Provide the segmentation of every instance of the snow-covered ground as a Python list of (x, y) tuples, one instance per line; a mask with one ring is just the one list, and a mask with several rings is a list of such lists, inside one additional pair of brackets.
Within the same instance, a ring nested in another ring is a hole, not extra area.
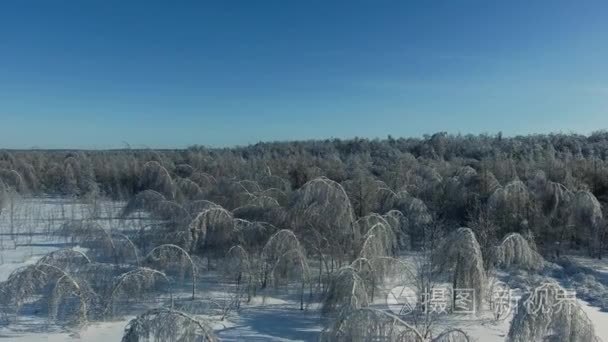
[[(115, 218), (123, 203), (99, 202), (94, 209), (89, 205), (57, 199), (25, 199), (16, 203), (12, 211), (4, 210), (0, 216), (0, 281), (5, 281), (12, 271), (22, 266), (35, 263), (43, 255), (66, 246), (66, 242), (51, 235), (65, 220), (89, 217), (94, 210), (98, 222), (104, 226), (122, 229), (132, 229), (140, 223), (133, 221), (122, 221)], [(227, 341), (316, 341), (323, 328), (324, 322), (317, 308), (319, 303), (311, 303), (305, 311), (300, 311), (296, 288), (293, 292), (282, 290), (269, 290), (265, 293), (260, 293), (247, 304), (243, 304), (240, 310), (232, 310), (223, 319), (217, 314), (200, 314), (202, 318), (210, 321), (220, 339)], [(107, 322), (92, 322), (78, 331), (68, 331), (52, 324), (43, 316), (31, 314), (22, 315), (9, 325), (0, 325), (0, 339), (25, 342), (44, 341), (83, 341), (100, 342), (119, 341), (128, 322), (138, 312), (134, 312), (119, 319)], [(477, 340), (485, 342), (504, 341), (509, 328), (510, 318), (497, 321), (487, 312), (480, 315), (445, 315), (438, 318), (434, 328), (437, 332), (449, 328), (460, 328)], [(230, 284), (222, 282), (220, 275), (208, 271), (197, 284), (199, 297), (219, 302), (230, 296)], [(580, 300), (583, 308), (595, 325), (598, 336), (608, 342), (608, 312), (603, 312), (585, 301)], [(608, 262), (576, 257), (576, 262), (606, 275), (608, 280)], [(380, 308), (386, 308), (387, 290), (377, 295), (374, 305)], [(189, 294), (187, 289), (177, 289), (176, 298), (186, 298)]]

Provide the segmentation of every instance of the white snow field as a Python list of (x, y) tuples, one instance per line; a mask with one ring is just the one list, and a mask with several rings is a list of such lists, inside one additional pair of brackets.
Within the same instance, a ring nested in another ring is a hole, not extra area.
[[(191, 294), (187, 278), (172, 290), (176, 308), (184, 307), (195, 316), (209, 322), (219, 339), (223, 341), (316, 341), (327, 322), (320, 312), (318, 298), (309, 301), (304, 310), (300, 310), (299, 288), (268, 289), (255, 295), (248, 303), (242, 303), (240, 309), (232, 308), (234, 282), (229, 282), (220, 274), (220, 270), (203, 270), (197, 281), (196, 305), (189, 302)], [(21, 199), (9, 210), (4, 210), (0, 216), (0, 281), (5, 281), (13, 271), (23, 266), (34, 264), (47, 253), (67, 247), (81, 248), (52, 233), (68, 220), (96, 217), (95, 221), (104, 227), (120, 232), (136, 229), (149, 221), (145, 216), (130, 220), (119, 220), (117, 214), (125, 203), (109, 202), (85, 204), (64, 199), (39, 199)], [(117, 316), (107, 321), (92, 321), (80, 328), (59, 326), (50, 320), (44, 310), (38, 311), (32, 306), (24, 306), (17, 317), (3, 315), (0, 321), (0, 339), (19, 342), (50, 341), (80, 341), (101, 342), (120, 341), (129, 321), (146, 310), (166, 303), (170, 300), (166, 293), (160, 292), (153, 298), (140, 303), (126, 303)], [(475, 315), (439, 315), (434, 324), (435, 335), (448, 328), (460, 328), (475, 340), (482, 342), (505, 341), (509, 328), (512, 314), (501, 320), (494, 320), (491, 311)], [(594, 323), (597, 336), (608, 342), (608, 312), (604, 312), (585, 301), (579, 300), (586, 314)], [(400, 284), (387, 285), (374, 299), (373, 307), (388, 311), (386, 299), (391, 288)], [(608, 263), (577, 257), (579, 263), (608, 274)], [(411, 255), (402, 260), (410, 263)], [(500, 276), (508, 278), (508, 273)]]

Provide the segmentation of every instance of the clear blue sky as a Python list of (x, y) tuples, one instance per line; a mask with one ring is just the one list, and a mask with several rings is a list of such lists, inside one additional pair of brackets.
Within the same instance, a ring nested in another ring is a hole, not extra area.
[(0, 2), (0, 148), (49, 147), (106, 148), (123, 146), (124, 140), (134, 147), (183, 147), (193, 144), (224, 146), (262, 141), (336, 137), (417, 136), (438, 131), (457, 133), (503, 132), (507, 135), (563, 131), (585, 133), (608, 127), (608, 1), (328, 1), (114, 1), (106, 0), (52, 1), (8, 0)]

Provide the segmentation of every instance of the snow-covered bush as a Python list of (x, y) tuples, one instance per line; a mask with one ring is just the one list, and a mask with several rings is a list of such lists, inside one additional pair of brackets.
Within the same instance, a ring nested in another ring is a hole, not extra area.
[(463, 331), (459, 329), (450, 329), (442, 332), (434, 338), (431, 338), (425, 334), (421, 333), (414, 325), (403, 320), (399, 317), (385, 311), (369, 308), (361, 308), (342, 312), (334, 322), (326, 329), (322, 332), (321, 341), (350, 341), (354, 342), (377, 341), (414, 342), (467, 342), (471, 341), (468, 335)]
[(187, 341), (214, 342), (218, 340), (208, 323), (183, 312), (171, 309), (161, 308), (149, 310), (138, 316), (129, 322), (125, 329), (122, 342), (169, 341)]

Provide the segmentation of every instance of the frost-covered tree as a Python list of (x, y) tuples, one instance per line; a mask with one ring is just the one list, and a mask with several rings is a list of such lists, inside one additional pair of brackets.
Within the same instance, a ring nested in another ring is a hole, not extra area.
[(271, 236), (262, 251), (261, 256), (262, 263), (261, 268), (261, 274), (262, 288), (266, 287), (268, 281), (273, 281), (275, 286), (294, 278), (300, 282), (300, 309), (303, 310), (304, 306), (304, 292), (305, 286), (310, 280), (310, 272), (306, 252), (295, 234), (289, 230), (284, 229), (277, 232)]
[(158, 288), (159, 285), (163, 283), (169, 287), (169, 294), (171, 297), (171, 302), (173, 302), (173, 295), (171, 289), (171, 283), (169, 279), (163, 272), (145, 267), (139, 267), (124, 273), (116, 277), (111, 290), (106, 299), (106, 303), (104, 311), (104, 315), (110, 315), (114, 313), (117, 301), (120, 297), (126, 300), (141, 299), (145, 294)]
[(322, 307), (322, 311), (324, 314), (348, 312), (368, 306), (370, 302), (368, 285), (366, 281), (353, 266), (347, 266), (340, 269), (332, 275), (328, 291), (324, 297)]
[(66, 270), (77, 269), (81, 266), (86, 264), (90, 264), (91, 262), (90, 258), (84, 252), (77, 250), (69, 248), (65, 248), (63, 249), (57, 250), (49, 253), (40, 258), (37, 263), (55, 266), (62, 270)]
[(473, 193), (478, 195), (479, 199), (483, 201), (488, 199), (501, 185), (495, 176), (488, 168), (482, 167), (475, 177), (471, 180), (470, 188), (472, 188)]
[(475, 293), (475, 304), (478, 313), (482, 307), (486, 282), (486, 273), (482, 253), (478, 242), (474, 234), (471, 229), (462, 227), (458, 229), (450, 234), (434, 252), (434, 262), (440, 271), (451, 273), (452, 289), (472, 289)]
[(552, 252), (559, 258), (566, 242), (571, 240), (575, 232), (572, 220), (573, 201), (575, 198), (574, 193), (568, 189), (565, 185), (549, 180), (546, 176), (545, 172), (538, 170), (529, 182), (530, 191), (534, 199), (532, 225), (539, 242), (544, 246), (545, 253)]
[(587, 240), (587, 245), (589, 249), (589, 255), (596, 257), (600, 257), (601, 253), (601, 244), (602, 232), (604, 229), (603, 215), (601, 205), (595, 196), (591, 193), (587, 191), (580, 191), (575, 194), (575, 198), (573, 202), (572, 219), (577, 230), (577, 237), (583, 240)]
[(126, 205), (123, 209), (121, 215), (122, 217), (126, 217), (138, 211), (146, 211), (152, 213), (157, 209), (159, 203), (166, 200), (162, 194), (154, 190), (148, 189), (142, 191), (138, 193), (129, 200)]
[(175, 166), (175, 173), (180, 177), (187, 178), (185, 177), (190, 177), (195, 171), (195, 170), (191, 165), (187, 164), (179, 164)]
[(444, 193), (445, 199), (440, 206), (444, 216), (453, 218), (456, 220), (462, 221), (467, 213), (467, 207), (476, 199), (477, 195), (474, 191), (475, 189), (475, 182), (478, 178), (477, 171), (469, 166), (465, 166), (458, 169), (452, 177), (446, 179), (444, 183)]
[(262, 249), (271, 236), (279, 230), (278, 228), (266, 222), (249, 221), (247, 220), (236, 218), (234, 221), (233, 244), (242, 246), (246, 250), (252, 253), (259, 255)]
[(231, 245), (231, 240), (235, 225), (233, 216), (230, 212), (222, 208), (210, 208), (199, 213), (192, 221), (189, 227), (192, 237), (192, 243), (189, 251), (195, 254), (210, 256), (214, 253), (223, 255)]
[(392, 209), (396, 208), (399, 198), (398, 194), (391, 189), (387, 187), (379, 187), (376, 192), (376, 202), (373, 211), (376, 212), (385, 213)]
[(365, 234), (362, 239), (361, 247), (359, 253), (359, 257), (369, 259), (392, 256), (396, 246), (397, 240), (391, 226), (385, 221), (385, 223), (379, 222), (373, 225)]
[(78, 182), (73, 168), (70, 164), (66, 164), (63, 174), (62, 181), (62, 193), (67, 196), (79, 196), (80, 190), (78, 187)]
[(201, 190), (203, 196), (207, 197), (206, 196), (213, 190), (217, 183), (217, 181), (215, 177), (209, 174), (200, 171), (196, 171), (191, 174), (189, 178), (197, 184)]
[(135, 195), (126, 205), (123, 209), (120, 216), (126, 218), (137, 213), (140, 220), (144, 223), (146, 215), (152, 221), (149, 224), (142, 226), (139, 232), (138, 237), (139, 244), (144, 250), (150, 244), (153, 246), (157, 244), (170, 243), (176, 244), (189, 249), (192, 239), (188, 224), (192, 221), (191, 209), (196, 211), (198, 206), (190, 202), (184, 206), (172, 201), (165, 200), (164, 196), (153, 190), (145, 190)]
[(19, 193), (23, 193), (27, 191), (27, 186), (21, 174), (15, 170), (10, 169), (0, 169), (0, 180), (8, 187)]
[[(88, 314), (88, 303), (95, 294), (83, 280), (76, 280), (64, 270), (57, 266), (39, 261), (35, 264), (22, 267), (12, 272), (5, 282), (0, 283), (0, 291), (2, 295), (0, 300), (1, 312), (17, 314), (24, 303), (35, 301), (42, 296), (43, 300), (48, 300), (49, 319), (55, 320), (59, 310), (66, 311), (72, 311), (70, 316), (65, 320), (69, 324), (79, 324), (86, 323)], [(54, 257), (49, 257), (42, 261), (58, 260)], [(50, 285), (52, 289), (50, 295), (45, 291)], [(76, 310), (70, 310), (72, 305), (76, 305)], [(75, 301), (67, 300), (69, 297)]]
[(376, 213), (372, 213), (357, 219), (356, 224), (359, 230), (359, 235), (364, 235), (375, 225), (379, 223), (392, 227), (388, 222), (386, 218)]
[(179, 178), (175, 181), (176, 193), (176, 200), (181, 203), (189, 201), (198, 200), (202, 199), (203, 196), (203, 192), (200, 187), (197, 183), (187, 178)]
[(247, 292), (247, 300), (248, 302), (255, 291), (256, 283), (259, 279), (255, 261), (243, 247), (239, 245), (235, 245), (229, 249), (226, 255), (225, 262), (223, 270), (230, 278), (234, 280), (236, 284), (236, 288), (235, 292), (237, 297), (236, 307), (240, 307), (240, 297), (243, 292)]
[(480, 245), (486, 267), (488, 269), (492, 266), (493, 256), (496, 247), (500, 242), (500, 238), (499, 233), (500, 227), (496, 224), (492, 218), (491, 212), (485, 204), (477, 202), (470, 210), (469, 218), (466, 225), (473, 231)]
[(236, 182), (237, 185), (243, 188), (243, 190), (251, 194), (259, 192), (262, 190), (260, 186), (257, 182), (252, 180), (245, 179)]
[(408, 231), (411, 243), (419, 247), (428, 239), (428, 227), (433, 223), (433, 218), (429, 209), (423, 201), (417, 198), (413, 197), (405, 191), (401, 191), (398, 193), (399, 199), (396, 209), (402, 212), (408, 220)]
[(378, 289), (382, 290), (382, 285), (384, 285), (386, 280), (390, 280), (392, 282), (396, 281), (402, 284), (413, 282), (415, 274), (410, 269), (409, 265), (397, 258), (380, 254), (368, 257), (360, 257), (352, 262), (349, 267), (355, 270), (364, 283), (367, 290), (370, 302), (373, 302), (376, 291)]
[(185, 204), (184, 206), (188, 212), (189, 212), (191, 217), (194, 217), (205, 210), (213, 208), (221, 208), (221, 206), (217, 204), (207, 200), (195, 200), (197, 201), (192, 201)]
[(260, 192), (258, 195), (263, 196), (274, 198), (280, 206), (286, 206), (288, 203), (288, 198), (289, 200), (288, 194), (286, 191), (276, 188), (269, 188)]
[(256, 182), (247, 180), (242, 181), (232, 178), (220, 178), (217, 184), (213, 188), (206, 198), (221, 205), (221, 206), (230, 210), (246, 205), (255, 195), (260, 189)]
[(71, 242), (86, 248), (89, 248), (102, 258), (110, 258), (116, 263), (120, 262), (120, 253), (112, 235), (111, 232), (105, 229), (97, 222), (86, 220), (71, 220), (62, 224), (60, 228), (54, 233), (57, 235), (63, 237)]
[(519, 302), (508, 333), (507, 342), (514, 342), (543, 341), (547, 340), (559, 342), (595, 342), (599, 341), (592, 323), (581, 308), (576, 299), (569, 299), (565, 294), (565, 289), (555, 283), (550, 282), (541, 285), (523, 295)]
[(196, 268), (193, 260), (187, 251), (177, 245), (169, 244), (165, 244), (154, 247), (145, 258), (146, 262), (158, 267), (167, 269), (172, 268), (170, 269), (178, 268), (179, 272), (183, 274), (185, 268), (189, 268), (192, 282), (192, 300), (195, 300), (196, 288)]
[(559, 211), (565, 209), (563, 204), (568, 204), (571, 200), (573, 195), (571, 191), (563, 184), (551, 181), (547, 179), (544, 172), (538, 171), (531, 180), (529, 186), (531, 191), (539, 205), (543, 214), (549, 217), (553, 217), (559, 214)]
[(358, 218), (368, 214), (376, 208), (378, 201), (378, 192), (380, 188), (385, 188), (386, 185), (378, 181), (371, 175), (360, 169), (354, 171), (352, 178), (343, 183), (344, 188), (352, 204), (353, 209)]
[(155, 210), (150, 213), (152, 217), (162, 221), (170, 228), (174, 229), (184, 229), (191, 222), (192, 218), (188, 211), (187, 211), (185, 207), (173, 201), (166, 200), (164, 201), (160, 201), (156, 203)]
[(401, 211), (392, 209), (385, 213), (383, 217), (391, 226), (396, 236), (397, 242), (399, 248), (409, 250), (411, 247), (411, 241), (409, 229), (409, 220)]
[(138, 249), (128, 236), (118, 232), (114, 232), (104, 228), (97, 222), (86, 220), (71, 220), (64, 223), (55, 233), (55, 234), (64, 238), (71, 242), (90, 249), (99, 258), (111, 259), (116, 264), (132, 260), (135, 264), (139, 264), (139, 254)]
[(496, 189), (489, 199), (489, 207), (493, 219), (501, 228), (504, 232), (523, 231), (528, 228), (528, 224), (530, 201), (530, 196), (526, 186), (521, 180), (516, 180), (507, 184), (503, 187)]
[(263, 208), (268, 209), (276, 207), (280, 207), (280, 206), (276, 199), (272, 197), (261, 195), (259, 196), (255, 196), (248, 201), (247, 205), (255, 206)]
[(122, 342), (169, 341), (181, 341), (214, 342), (218, 340), (209, 324), (186, 313), (177, 310), (162, 308), (149, 310), (138, 316), (129, 322), (125, 329)]
[(28, 190), (33, 193), (37, 193), (40, 189), (40, 185), (38, 177), (39, 175), (36, 170), (31, 163), (25, 160), (20, 160), (16, 162), (15, 169), (22, 177), (22, 178), (25, 183)]
[(77, 307), (71, 315), (69, 323), (74, 324), (82, 324), (86, 323), (88, 316), (88, 307), (89, 297), (97, 296), (84, 280), (78, 281), (68, 274), (55, 266), (43, 263), (39, 263), (38, 268), (50, 269), (61, 274), (54, 284), (49, 301), (49, 318), (52, 320), (59, 319), (59, 312), (64, 310), (72, 304), (70, 299), (75, 299), (77, 303)]
[(502, 267), (515, 267), (533, 271), (540, 270), (543, 266), (544, 262), (542, 257), (531, 244), (531, 243), (518, 233), (513, 233), (506, 236), (500, 245), (495, 248), (494, 255), (494, 263)]
[(8, 201), (8, 197), (7, 188), (3, 181), (1, 179), (0, 181), (0, 214), (2, 214), (2, 211), (5, 207)]
[(173, 199), (176, 192), (176, 187), (168, 171), (158, 161), (150, 161), (143, 165), (139, 181), (139, 186), (141, 190), (154, 190), (162, 194), (166, 199)]
[(127, 202), (120, 215), (123, 219), (138, 213), (138, 218), (143, 219), (142, 213), (147, 213), (149, 217), (162, 223), (165, 227), (174, 232), (180, 230), (184, 231), (191, 220), (192, 215), (190, 209), (197, 206), (189, 202), (183, 206), (173, 201), (166, 200), (165, 196), (154, 190), (145, 190), (138, 193)]
[(279, 176), (275, 175), (268, 174), (263, 176), (259, 179), (259, 183), (262, 188), (266, 190), (271, 189), (275, 189), (280, 191), (284, 193), (291, 191), (291, 184), (285, 179)]
[(276, 199), (272, 197), (259, 194), (251, 196), (244, 205), (232, 210), (234, 216), (236, 217), (253, 221), (263, 221), (278, 225), (281, 225), (285, 220), (287, 215), (284, 208), (280, 205)]
[(343, 188), (337, 183), (324, 177), (320, 177), (306, 183), (293, 194), (289, 208), (290, 215), (296, 231), (307, 232), (312, 226), (324, 238), (333, 243), (330, 249), (325, 252), (335, 259), (342, 259), (352, 255), (353, 247), (359, 238), (355, 223), (354, 213), (349, 199)]
[(81, 280), (85, 281), (87, 286), (93, 289), (97, 295), (94, 303), (89, 304), (89, 309), (94, 312), (95, 316), (103, 316), (104, 310), (107, 303), (105, 301), (111, 292), (117, 277), (122, 274), (134, 270), (136, 266), (125, 264), (116, 265), (111, 263), (92, 262), (88, 263), (83, 263), (75, 268), (72, 265), (65, 269), (80, 283)]
[(416, 167), (407, 172), (407, 184), (400, 190), (405, 190), (415, 198), (429, 199), (433, 197), (433, 196), (443, 184), (443, 178), (439, 172), (431, 166), (418, 164)]
[(0, 283), (0, 301), (3, 312), (17, 314), (22, 306), (27, 302), (33, 300), (53, 278), (51, 273), (42, 272), (37, 265), (29, 265), (15, 269), (4, 282)]

